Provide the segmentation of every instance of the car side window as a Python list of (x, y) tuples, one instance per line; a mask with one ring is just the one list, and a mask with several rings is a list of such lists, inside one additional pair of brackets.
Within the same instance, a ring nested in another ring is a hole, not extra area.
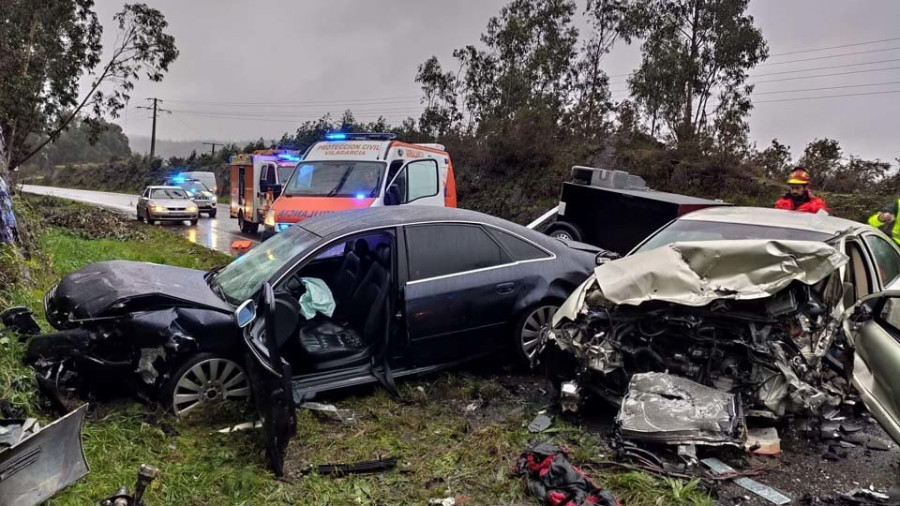
[(404, 204), (422, 198), (436, 196), (438, 192), (438, 168), (436, 160), (417, 160), (409, 163), (400, 171), (388, 190), (391, 195), (390, 199), (392, 204)]
[(883, 286), (889, 285), (900, 273), (900, 256), (892, 245), (886, 240), (876, 235), (865, 235), (865, 240), (871, 252), (878, 270)]
[(846, 245), (846, 252), (850, 259), (850, 261), (846, 269), (845, 282), (852, 284), (853, 294), (853, 300), (848, 302), (853, 302), (871, 293), (874, 289), (870, 274), (866, 267), (866, 263), (863, 250), (860, 244), (854, 241), (848, 241)]
[(406, 231), (409, 266), (409, 279), (413, 281), (497, 266), (512, 262), (509, 257), (491, 237), (479, 225), (453, 224), (431, 224), (423, 225), (407, 226)]
[(552, 257), (545, 251), (531, 243), (525, 240), (508, 233), (489, 227), (487, 229), (490, 235), (506, 249), (513, 259), (518, 261), (539, 259)]
[(894, 297), (890, 297), (885, 300), (884, 305), (880, 313), (879, 318), (881, 322), (893, 328), (896, 333), (900, 334), (900, 299)]
[(412, 162), (407, 167), (407, 202), (413, 201), (420, 198), (435, 196), (438, 192), (438, 168), (436, 160), (421, 160)]

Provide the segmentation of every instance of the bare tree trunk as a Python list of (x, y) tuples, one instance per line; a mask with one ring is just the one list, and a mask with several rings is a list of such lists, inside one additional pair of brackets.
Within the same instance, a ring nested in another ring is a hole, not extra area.
[(697, 26), (699, 19), (699, 2), (695, 0), (694, 5), (693, 19), (691, 29), (691, 36), (689, 56), (685, 86), (686, 94), (686, 101), (683, 115), (682, 136), (682, 140), (689, 140), (693, 135), (693, 126), (692, 122), (693, 110), (693, 83), (694, 63), (698, 55), (699, 48), (698, 47), (699, 43), (697, 40), (698, 33)]

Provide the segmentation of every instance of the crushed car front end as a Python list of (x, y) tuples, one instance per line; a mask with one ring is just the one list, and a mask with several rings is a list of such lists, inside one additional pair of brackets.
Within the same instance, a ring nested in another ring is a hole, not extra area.
[(29, 336), (24, 360), (35, 368), (40, 385), (57, 399), (61, 389), (78, 389), (86, 385), (111, 385), (154, 395), (168, 379), (168, 374), (190, 357), (204, 351), (226, 356), (239, 355), (240, 334), (233, 321), (231, 305), (217, 296), (206, 283), (204, 271), (125, 261), (113, 261), (93, 264), (69, 275), (45, 294), (44, 301), (46, 319), (57, 331)]
[[(839, 325), (844, 308), (841, 270), (848, 258), (827, 244), (809, 241), (744, 240), (676, 243), (601, 265), (556, 313), (553, 329), (546, 332), (541, 360), (558, 387), (562, 410), (577, 411), (585, 400), (596, 395), (628, 409), (629, 402), (643, 395), (686, 378), (698, 387), (676, 389), (696, 396), (702, 386), (737, 396), (736, 412), (774, 418), (792, 414), (815, 416), (836, 408), (846, 399), (853, 356)], [(679, 379), (656, 378), (651, 389), (642, 373), (666, 373)], [(681, 398), (674, 387), (662, 396), (673, 403)], [(733, 425), (728, 425), (727, 439), (734, 439)]]

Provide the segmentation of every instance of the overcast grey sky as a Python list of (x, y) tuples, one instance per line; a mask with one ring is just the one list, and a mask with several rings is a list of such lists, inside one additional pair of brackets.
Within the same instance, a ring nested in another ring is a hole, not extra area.
[[(181, 54), (162, 83), (139, 82), (128, 110), (119, 121), (129, 135), (150, 135), (150, 122), (145, 111), (134, 110), (147, 97), (158, 96), (173, 113), (158, 120), (159, 138), (233, 140), (278, 138), (304, 120), (317, 118), (329, 111), (337, 116), (349, 106), (361, 120), (374, 120), (380, 113), (394, 123), (420, 112), (419, 89), (413, 81), (417, 64), (436, 54), (447, 69), (457, 69), (451, 50), (477, 41), (489, 18), (497, 13), (506, 0), (384, 0), (380, 1), (208, 0), (144, 0), (164, 13)], [(845, 153), (891, 161), (900, 155), (894, 125), (900, 113), (900, 0), (752, 0), (750, 9), (769, 44), (772, 57), (752, 72), (751, 82), (758, 82), (750, 124), (752, 140), (765, 147), (774, 137), (791, 147), (796, 157), (813, 138), (838, 138)], [(640, 61), (639, 47), (619, 44), (606, 59), (605, 70), (610, 76), (614, 99), (625, 98), (625, 77)], [(105, 28), (104, 47), (110, 47), (116, 32), (111, 17), (123, 5), (117, 0), (97, 0), (97, 9)], [(897, 40), (811, 52), (782, 54), (893, 38)], [(810, 96), (867, 94), (814, 100)]]

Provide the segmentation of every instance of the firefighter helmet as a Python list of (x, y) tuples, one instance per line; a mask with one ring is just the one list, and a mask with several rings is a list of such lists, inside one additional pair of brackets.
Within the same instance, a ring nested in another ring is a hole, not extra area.
[(796, 167), (791, 173), (787, 184), (794, 185), (810, 185), (810, 176), (807, 170), (801, 167)]

